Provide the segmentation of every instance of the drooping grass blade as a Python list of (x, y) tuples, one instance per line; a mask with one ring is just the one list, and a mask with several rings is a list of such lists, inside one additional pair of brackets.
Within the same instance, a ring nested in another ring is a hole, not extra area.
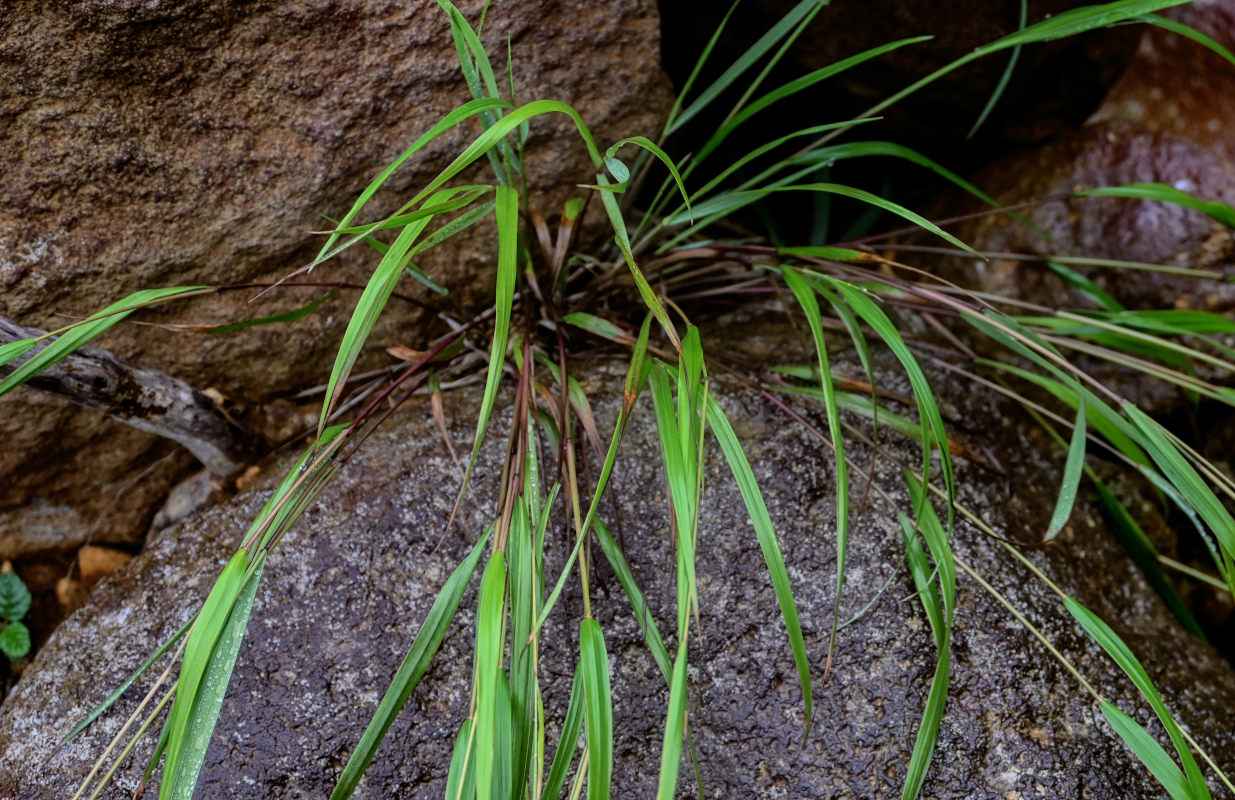
[(1060, 489), (1056, 505), (1053, 511), (1044, 540), (1049, 542), (1061, 531), (1071, 514), (1082, 475), (1085, 455), (1087, 426), (1084, 401), (1077, 401), (1077, 414), (1068, 450), (1064, 472), (1060, 484)]
[(1154, 686), (1152, 681), (1132, 652), (1114, 631), (1096, 615), (1069, 596), (1065, 601), (1066, 609), (1098, 643), (1125, 673), (1149, 703), (1165, 729), (1181, 761), (1189, 790), (1185, 797), (1209, 800), (1211, 796), (1198, 766), (1189, 748), (1182, 731)]
[(0, 382), (0, 395), (5, 394), (79, 349), (138, 309), (180, 297), (211, 291), (211, 286), (187, 286), (138, 291), (77, 323), (55, 332), (36, 338), (11, 342), (0, 348), (0, 367), (32, 350), (40, 341), (55, 337), (52, 341), (19, 366)]
[(1076, 192), (1076, 196), (1095, 197), (1118, 197), (1171, 203), (1199, 211), (1228, 227), (1235, 228), (1235, 208), (1225, 203), (1214, 201), (1204, 201), (1187, 192), (1167, 185), (1155, 183), (1136, 183), (1121, 186), (1103, 187)]

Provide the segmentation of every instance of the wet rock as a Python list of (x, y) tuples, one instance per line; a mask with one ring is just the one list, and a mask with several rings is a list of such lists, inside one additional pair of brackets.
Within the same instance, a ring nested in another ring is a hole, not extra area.
[[(30, 326), (59, 327), (66, 318), (90, 313), (138, 289), (171, 285), (269, 282), (302, 265), (315, 253), (324, 215), (339, 217), (373, 176), (450, 110), (467, 99), (445, 13), (432, 1), (367, 0), (342, 6), (293, 0), (240, 4), (215, 2), (20, 2), (7, 4), (0, 26), (0, 148), (7, 156), (0, 180), (0, 314)], [(56, 517), (49, 530), (93, 529), (97, 540), (124, 542), (142, 536), (157, 502), (187, 471), (184, 463), (155, 467), (166, 453), (152, 439), (21, 391), (0, 400), (0, 510), (42, 509), (35, 518), (16, 510), (0, 523), (0, 543), (13, 531)], [(504, 5), (487, 18), (484, 41), (502, 64), (510, 42), (519, 101), (549, 97), (573, 103), (601, 141), (657, 132), (671, 99), (658, 63), (658, 16), (650, 0), (618, 5), (582, 0), (531, 0)], [(321, 381), (358, 295), (346, 289), (298, 323), (254, 328), (228, 335), (208, 336), (123, 324), (101, 341), (119, 355), (246, 405)], [(534, 200), (552, 215), (577, 184), (591, 181), (590, 162), (570, 122), (559, 116), (532, 123), (528, 171)], [(251, 304), (252, 289), (211, 296), (143, 315), (144, 322), (217, 324), (252, 319), (302, 306), (325, 293), (321, 287), (280, 291)], [(467, 304), (486, 296), (492, 272), (493, 232), (458, 238), (421, 265)], [(445, 165), (478, 129), (464, 125), (394, 176), (372, 212), (389, 212)], [(390, 343), (424, 317), (419, 305), (396, 300), (376, 337)], [(318, 280), (362, 284), (373, 267), (357, 253), (315, 273)], [(127, 490), (122, 504), (111, 503), (118, 491), (151, 466), (150, 499)], [(474, 20), (483, 4), (474, 1), (462, 8)], [(423, 300), (428, 293), (412, 285), (405, 291)]]
[[(1141, 182), (1162, 183), (1212, 201), (1235, 204), (1235, 149), (1227, 133), (1235, 123), (1235, 104), (1226, 88), (1235, 80), (1235, 67), (1196, 42), (1152, 26), (1146, 26), (1135, 59), (1085, 126), (1044, 147), (1007, 158), (982, 171), (974, 181), (1007, 205), (1045, 200), (1021, 213), (1050, 238), (996, 215), (958, 224), (952, 231), (979, 250), (997, 253), (1051, 254), (1154, 263), (1231, 275), (1235, 244), (1231, 231), (1198, 211), (1171, 204), (1122, 199), (1068, 197), (1076, 190)], [(1225, 312), (1235, 306), (1235, 286), (1215, 280), (1158, 273), (1082, 266), (1077, 268), (1115, 298), (1129, 307), (1180, 307)], [(994, 258), (988, 263), (968, 259), (953, 261), (939, 268), (945, 276), (990, 291), (1053, 307), (1090, 305), (1051, 274), (1043, 263)], [(1209, 34), (1226, 47), (1235, 46), (1235, 4), (1226, 0), (1171, 10), (1170, 15)], [(940, 211), (940, 216), (980, 209), (970, 201)]]
[[(458, 472), (426, 406), (395, 415), (346, 466), (271, 558), (202, 778), (201, 796), (318, 797), (328, 793), (442, 583), (489, 518), (510, 413), (500, 415), (477, 470), (475, 499), (446, 534)], [(831, 677), (816, 687), (816, 718), (809, 734), (779, 612), (745, 508), (716, 447), (709, 451), (698, 563), (701, 639), (691, 642), (689, 720), (708, 797), (897, 798), (935, 663), (934, 642), (906, 571), (896, 511), (910, 506), (898, 463), (916, 463), (920, 455), (884, 435), (887, 450), (874, 463), (876, 484), (854, 525), (841, 618), (857, 618), (843, 630)], [(1106, 724), (1093, 701), (1028, 632), (977, 583), (962, 573), (953, 654), (952, 688), (924, 798), (1072, 797), (1157, 798), (1163, 793)], [(54, 741), (190, 614), (289, 463), (286, 458), (265, 472), (264, 489), (192, 516), (102, 583), (89, 604), (62, 626), (0, 710), (0, 794), (21, 798), (67, 795), (137, 702), (129, 697), (77, 741), (58, 749)], [(1183, 635), (1084, 500), (1068, 527), (1051, 546), (1027, 550), (1027, 558), (1111, 624), (1137, 653), (1181, 720), (1228, 772), (1235, 764), (1235, 672), (1206, 646)], [(780, 535), (817, 679), (826, 653), (835, 581), (832, 457), (809, 431), (719, 377), (712, 387), (744, 442)], [(1010, 540), (1036, 541), (1045, 527), (1061, 464), (1009, 407), (939, 377), (934, 383), (954, 410), (953, 434), (1001, 455), (1003, 473), (965, 461), (957, 464), (963, 504)], [(475, 580), (437, 660), (391, 730), (356, 797), (441, 796), (454, 735), (467, 710)], [(615, 786), (624, 798), (654, 795), (667, 691), (620, 587), (605, 564), (594, 572), (592, 607), (606, 634), (615, 700)], [(673, 553), (650, 397), (643, 397), (626, 436), (612, 487), (617, 512), (604, 511), (663, 630), (674, 614)], [(1072, 624), (1056, 596), (1009, 556), (1003, 546), (962, 520), (956, 531), (956, 552), (1041, 630), (1101, 691), (1144, 722), (1149, 714), (1108, 658)], [(551, 746), (567, 699), (581, 600), (573, 580), (544, 632), (541, 664)], [(624, 367), (604, 364), (583, 376), (584, 384), (611, 387), (610, 397), (594, 404), (602, 425), (612, 424)], [(446, 396), (454, 444), (465, 447), (477, 398), (467, 391)], [(152, 749), (139, 745), (109, 797), (128, 797)], [(547, 573), (555, 576), (571, 544), (557, 522), (549, 526)], [(908, 392), (904, 379), (884, 365), (881, 387)], [(679, 794), (694, 797), (690, 767), (682, 768)], [(865, 469), (874, 454), (856, 444), (849, 455)]]
[(83, 583), (92, 585), (122, 565), (132, 559), (132, 554), (114, 548), (96, 545), (88, 545), (81, 548), (78, 552), (77, 564), (80, 577)]

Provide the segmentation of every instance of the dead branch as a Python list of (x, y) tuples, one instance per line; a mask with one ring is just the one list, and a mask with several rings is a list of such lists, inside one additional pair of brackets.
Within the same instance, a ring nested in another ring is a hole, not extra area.
[[(185, 447), (211, 472), (220, 476), (229, 476), (243, 467), (245, 450), (243, 435), (221, 412), (209, 397), (183, 382), (160, 371), (134, 365), (103, 349), (82, 348), (29, 380), (25, 385), (37, 390), (63, 397), (76, 404), (99, 411), (135, 428), (173, 440)], [(42, 335), (42, 331), (24, 327), (0, 316), (0, 344)], [(0, 368), (0, 377), (7, 375), (52, 340), (47, 340), (28, 354)]]

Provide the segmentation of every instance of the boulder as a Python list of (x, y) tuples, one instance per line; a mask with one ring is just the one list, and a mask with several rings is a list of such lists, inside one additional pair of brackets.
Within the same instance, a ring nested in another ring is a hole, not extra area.
[[(431, 0), (370, 0), (342, 5), (294, 0), (241, 4), (217, 2), (40, 2), (9, 3), (0, 26), (0, 147), (7, 156), (0, 180), (0, 315), (33, 327), (54, 328), (140, 289), (172, 285), (261, 283), (276, 280), (313, 257), (327, 215), (338, 218), (375, 175), (450, 110), (468, 99), (444, 10)], [(62, 545), (140, 540), (162, 496), (192, 468), (150, 437), (21, 390), (0, 400), (0, 512), (0, 543), (49, 518)], [(658, 63), (659, 20), (652, 0), (622, 3), (528, 0), (495, 8), (484, 25), (484, 41), (499, 66), (511, 52), (518, 101), (551, 98), (573, 103), (601, 141), (657, 132), (672, 99)], [(99, 342), (116, 354), (247, 406), (322, 382), (359, 292), (342, 289), (307, 319), (215, 336), (122, 323)], [(592, 182), (590, 163), (572, 125), (561, 116), (532, 123), (528, 151), (531, 201), (552, 215), (578, 183)], [(299, 307), (326, 293), (323, 287), (277, 291), (251, 303), (255, 288), (233, 291), (147, 313), (142, 322), (217, 324), (251, 319)], [(421, 264), (467, 306), (484, 300), (492, 284), (493, 235), (483, 227)], [(389, 212), (427, 181), (479, 130), (474, 121), (444, 138), (394, 176), (371, 212)], [(380, 344), (406, 344), (410, 332), (434, 317), (415, 303), (397, 299), (377, 335)], [(357, 250), (353, 256), (315, 270), (312, 280), (362, 285), (373, 267)], [(430, 294), (415, 283), (399, 290), (419, 302)], [(7, 558), (39, 544), (1, 545)], [(142, 492), (127, 489), (137, 474), (149, 471)], [(469, 1), (462, 11), (475, 22), (483, 4)], [(71, 469), (73, 489), (62, 478)]]
[[(862, 471), (873, 467), (875, 490), (854, 470), (854, 492), (863, 495), (851, 536), (838, 654), (827, 679), (822, 679), (835, 587), (834, 472), (831, 454), (810, 431), (755, 395), (717, 376), (711, 386), (746, 447), (779, 534), (798, 602), (816, 684), (814, 725), (806, 729), (801, 694), (774, 594), (747, 513), (718, 448), (708, 448), (698, 565), (700, 637), (691, 641), (689, 719), (707, 797), (898, 798), (936, 660), (935, 644), (907, 571), (896, 511), (910, 509), (900, 465), (920, 463), (920, 454), (883, 431), (879, 456), (855, 441), (849, 454)], [(490, 518), (511, 412), (499, 413), (477, 468), (475, 493), (448, 531), (459, 473), (427, 408), (413, 407), (391, 418), (348, 463), (270, 559), (198, 792), (204, 797), (316, 798), (328, 794), (441, 585)], [(964, 572), (959, 579), (951, 690), (923, 798), (1158, 798), (1164, 793), (1106, 723), (1089, 694), (997, 600)], [(270, 493), (266, 487), (196, 515), (159, 536), (144, 553), (103, 580), (90, 602), (59, 629), (0, 709), (0, 795), (23, 799), (68, 795), (150, 685), (150, 676), (76, 741), (59, 747), (57, 739), (188, 617)], [(1050, 546), (1025, 549), (1028, 559), (1114, 627), (1140, 658), (1183, 724), (1229, 773), (1235, 766), (1235, 672), (1205, 644), (1186, 636), (1104, 528), (1091, 501), (1083, 497), (1069, 525)], [(957, 461), (962, 504), (1012, 542), (1040, 541), (1061, 467), (1048, 445), (1005, 404), (938, 374), (931, 379), (966, 451), (998, 453), (999, 465)], [(454, 735), (468, 710), (476, 578), (435, 662), (392, 728), (355, 797), (437, 797), (442, 795)], [(596, 547), (592, 608), (605, 633), (615, 702), (615, 797), (653, 797), (668, 693), (621, 588)], [(651, 398), (644, 396), (626, 433), (603, 515), (621, 542), (662, 632), (674, 618), (673, 548)], [(1071, 659), (1094, 686), (1144, 724), (1153, 716), (1108, 657), (1074, 625), (1058, 598), (992, 538), (960, 518), (954, 550)], [(541, 673), (552, 748), (569, 693), (581, 601), (573, 578), (542, 636)], [(616, 414), (624, 365), (599, 363), (580, 374), (604, 431)], [(455, 448), (465, 452), (479, 395), (466, 389), (445, 398)], [(779, 339), (729, 326), (757, 358), (783, 360), (803, 351)], [(104, 797), (129, 797), (151, 752), (152, 739), (137, 747)], [(549, 526), (546, 574), (556, 577), (571, 543), (559, 519)], [(908, 392), (907, 382), (883, 359), (879, 381), (890, 392)], [(690, 765), (684, 759), (678, 795), (696, 797)], [(285, 454), (265, 472), (273, 480), (292, 464)], [(805, 411), (811, 424), (822, 428), (821, 414)]]
[[(1153, 26), (1145, 26), (1139, 49), (1121, 78), (1084, 126), (1043, 147), (1005, 158), (979, 173), (973, 181), (1007, 205), (1042, 201), (1020, 212), (1040, 230), (1012, 224), (1002, 215), (988, 215), (955, 225), (953, 233), (979, 250), (995, 253), (1049, 254), (1152, 263), (1209, 271), (1230, 277), (1235, 238), (1230, 229), (1196, 210), (1170, 204), (1127, 199), (1070, 197), (1077, 190), (1151, 181), (1187, 191), (1204, 200), (1235, 204), (1235, 150), (1226, 134), (1235, 123), (1235, 105), (1225, 88), (1235, 79), (1235, 66), (1196, 42)], [(1080, 266), (1076, 267), (1123, 304), (1136, 308), (1173, 307), (1228, 312), (1235, 304), (1235, 286), (1221, 281), (1150, 272)], [(939, 268), (944, 276), (984, 290), (1053, 307), (1086, 305), (1078, 294), (1064, 286), (1042, 263), (994, 257), (987, 263), (968, 258), (951, 260)], [(1172, 9), (1169, 15), (1204, 32), (1226, 47), (1235, 46), (1235, 3), (1225, 0)], [(984, 210), (970, 198), (938, 210), (939, 217)]]

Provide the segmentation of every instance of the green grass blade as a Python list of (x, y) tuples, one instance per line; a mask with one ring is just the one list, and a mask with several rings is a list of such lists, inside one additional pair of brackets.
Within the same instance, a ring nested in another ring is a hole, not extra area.
[(677, 166), (664, 150), (645, 136), (634, 136), (620, 140), (609, 148), (605, 154), (606, 161), (614, 157), (617, 151), (626, 144), (633, 144), (652, 154), (664, 164), (668, 169), (679, 190), (684, 202), (689, 210), (690, 200)]
[(1075, 192), (1075, 196), (1092, 197), (1119, 197), (1170, 203), (1199, 211), (1228, 227), (1235, 228), (1235, 208), (1222, 202), (1202, 200), (1189, 193), (1173, 187), (1156, 183), (1137, 183), (1120, 186), (1104, 187)]
[(657, 800), (674, 800), (680, 764), (686, 713), (687, 685), (687, 636), (680, 636), (671, 680), (670, 695), (662, 745), (662, 753), (658, 785)]
[(475, 739), (477, 800), (492, 800), (494, 793), (495, 766), (492, 756), (498, 743), (498, 726), (506, 720), (498, 720), (499, 692), (498, 682), (503, 668), (506, 569), (504, 553), (497, 551), (490, 556), (484, 573), (476, 624), (476, 673), (474, 693), (475, 721)]
[(498, 187), (496, 197), (496, 216), (499, 240), (495, 300), (495, 319), (493, 340), (480, 412), (478, 418), (469, 472), (478, 455), (496, 397), (506, 356), (506, 351), (517, 271), (518, 215), (518, 193), (509, 187)]
[(637, 583), (622, 550), (608, 529), (599, 518), (594, 522), (598, 540), (605, 555), (628, 599), (652, 656), (668, 683), (672, 680), (672, 664), (658, 626), (652, 617), (644, 596)]
[(1052, 514), (1044, 540), (1049, 542), (1061, 531), (1071, 514), (1082, 475), (1086, 446), (1086, 434), (1087, 428), (1084, 402), (1080, 400), (1077, 404), (1077, 414), (1071, 438), (1057, 502)]
[(1079, 291), (1104, 310), (1116, 312), (1125, 310), (1121, 304), (1086, 276), (1066, 266), (1055, 261), (1048, 261), (1046, 266), (1070, 287)]
[(617, 343), (630, 342), (630, 336), (610, 320), (585, 312), (571, 312), (560, 317), (561, 321), (579, 328), (601, 338)]
[(899, 40), (875, 47), (807, 73), (767, 93), (737, 113), (712, 135), (695, 156), (694, 163), (699, 163), (709, 155), (738, 127), (772, 105), (790, 97), (818, 83), (874, 58), (905, 46), (931, 40), (932, 36), (918, 36)]
[(256, 319), (210, 327), (202, 332), (212, 334), (226, 334), (253, 327), (270, 324), (284, 323), (297, 321), (310, 315), (314, 312), (324, 303), (336, 294), (338, 290), (332, 290), (304, 306), (288, 311), (263, 317)]
[(403, 208), (408, 208), (416, 205), (497, 145), (509, 134), (534, 117), (552, 113), (561, 113), (570, 118), (587, 149), (595, 168), (599, 170), (603, 168), (603, 158), (589, 129), (578, 113), (569, 104), (552, 100), (536, 100), (514, 109), (481, 134)]
[(588, 800), (607, 800), (610, 794), (613, 754), (613, 721), (608, 659), (602, 631), (595, 619), (585, 618), (580, 626), (580, 670), (582, 674), (588, 754)]
[[(889, 428), (920, 445), (923, 441), (922, 426), (875, 403), (869, 395), (858, 395), (850, 392), (836, 391), (835, 396), (838, 408), (860, 415)], [(822, 390), (815, 387), (787, 386), (772, 386), (771, 389), (811, 397), (823, 403)]]
[(562, 787), (570, 767), (582, 728), (585, 714), (582, 675), (585, 666), (582, 658), (576, 668), (569, 701), (558, 744), (541, 796), (541, 800), (557, 800), (560, 796)]
[[(185, 286), (138, 291), (77, 323), (62, 329), (54, 339), (17, 368), (0, 382), (0, 396), (21, 385), (45, 369), (59, 362), (137, 310), (152, 305), (210, 290), (209, 286)], [(53, 333), (34, 339), (20, 340), (6, 344), (0, 351), (0, 366), (30, 351), (39, 341), (51, 338)]]
[[(466, 84), (474, 98), (495, 97), (499, 95), (497, 84), (490, 60), (478, 35), (460, 11), (448, 0), (438, 0), (438, 5), (447, 11), (450, 21), (452, 36), (456, 49), (457, 59)], [(519, 169), (516, 157), (507, 140), (503, 138), (497, 145), (497, 153), (490, 151), (486, 153), (500, 185), (513, 186), (515, 177), (509, 169), (513, 166)], [(497, 117), (493, 111), (487, 111), (481, 114), (482, 127), (489, 128), (496, 124)]]
[(1159, 468), (1188, 503), (1204, 520), (1217, 539), (1222, 556), (1216, 565), (1222, 574), (1233, 596), (1235, 596), (1235, 577), (1229, 565), (1235, 557), (1235, 521), (1214, 493), (1169, 439), (1159, 424), (1130, 403), (1124, 402), (1123, 411), (1145, 438), (1143, 443)]
[(801, 247), (781, 247), (776, 251), (781, 255), (791, 257), (821, 258), (836, 261), (861, 261), (866, 259), (868, 254), (862, 251), (849, 248), (826, 246), (803, 246)]
[(514, 721), (511, 692), (506, 670), (500, 668), (497, 673), (497, 684), (496, 707), (494, 717), (496, 724), (493, 750), (489, 755), (493, 768), (493, 796), (497, 798), (507, 798), (512, 796), (513, 778), (513, 736), (512, 725)]
[[(496, 203), (491, 200), (472, 208), (438, 228), (431, 234), (415, 244), (408, 254), (408, 258), (413, 258), (467, 229), (485, 217), (494, 210)], [(446, 294), (447, 290), (433, 281), (419, 269), (414, 269), (409, 265), (408, 269), (412, 271), (415, 277), (439, 294)]]
[(1106, 4), (1085, 6), (1055, 15), (980, 47), (930, 74), (882, 101), (867, 111), (864, 115), (876, 114), (959, 68), (975, 60), (991, 54), (1029, 44), (1060, 39), (1127, 21), (1165, 8), (1185, 4), (1191, 0), (1120, 0)]
[(1065, 605), (1068, 611), (1099, 644), (1125, 673), (1149, 703), (1163, 725), (1181, 760), (1190, 790), (1189, 796), (1208, 800), (1210, 795), (1198, 765), (1192, 755), (1182, 731), (1168, 709), (1142, 666), (1118, 635), (1103, 620), (1070, 597), (1065, 599)]
[(36, 346), (40, 340), (36, 338), (30, 338), (13, 341), (0, 346), (0, 366), (3, 366), (27, 353)]
[(426, 203), (415, 211), (397, 214), (380, 221), (360, 226), (336, 229), (339, 234), (358, 234), (364, 236), (376, 231), (391, 230), (405, 227), (424, 218), (442, 215), (462, 209), (481, 197), (493, 191), (493, 187), (486, 185), (471, 185), (467, 186), (452, 187), (450, 195), (438, 194), (445, 199), (439, 201)]
[(543, 601), (543, 574), (534, 549), (530, 502), (539, 490), (536, 484), (538, 468), (533, 455), (535, 448), (529, 447), (525, 462), (523, 495), (515, 504), (507, 541), (507, 555), (509, 567), (509, 587), (511, 643), (509, 666), (511, 755), (510, 760), (511, 786), (525, 788), (532, 764), (536, 725), (535, 710), (538, 690), (534, 647), (525, 645), (532, 637), (538, 607)]
[(1173, 800), (1194, 800), (1198, 797), (1179, 768), (1171, 759), (1163, 748), (1149, 734), (1141, 725), (1108, 701), (1103, 701), (1100, 707), (1103, 714), (1111, 726), (1163, 787)]
[(187, 723), (187, 732), (181, 744), (174, 772), (166, 770), (159, 794), (162, 798), (164, 785), (172, 784), (167, 796), (179, 800), (192, 800), (197, 780), (206, 755), (246, 629), (264, 565), (265, 554), (257, 554), (246, 578), (233, 603), (225, 625), (211, 654)]
[(802, 0), (737, 59), (674, 120), (665, 130), (666, 135), (672, 134), (709, 106), (743, 74), (747, 71), (792, 31), (799, 22), (819, 6), (824, 4), (827, 0)]
[[(685, 586), (694, 586), (692, 534), (694, 527), (694, 492), (695, 482), (693, 454), (683, 454), (682, 441), (690, 435), (684, 436), (675, 413), (672, 389), (669, 378), (660, 364), (655, 364), (649, 376), (661, 445), (662, 458), (669, 487), (676, 539), (678, 547), (679, 594)], [(689, 603), (679, 602), (678, 615), (678, 630), (683, 632), (689, 613)], [(687, 398), (679, 396), (678, 402), (684, 406), (687, 402)]]
[[(1109, 407), (1102, 406), (1106, 412), (1095, 416), (1087, 412), (1087, 422), (1113, 446), (1134, 463), (1148, 467), (1152, 463), (1143, 449), (1134, 441), (1135, 429), (1119, 417), (1110, 413)], [(1045, 390), (1075, 410), (1083, 393), (1079, 393), (1073, 388), (1059, 381), (1007, 363), (985, 359), (976, 359), (975, 364), (991, 367), (1017, 376)], [(1092, 396), (1086, 396), (1086, 402), (1092, 408)]]
[(340, 247), (334, 247), (341, 236), (337, 229), (348, 227), (357, 215), (397, 169), (414, 155), (453, 127), (478, 114), (500, 108), (510, 108), (510, 102), (496, 98), (485, 98), (467, 102), (449, 113), (391, 163), (364, 189), (336, 227), (336, 231), (330, 235), (312, 263), (316, 265), (326, 260), (352, 244), (363, 240), (363, 236), (356, 236)]
[(422, 678), (441, 644), (475, 570), (492, 531), (492, 526), (455, 569), (436, 596), (435, 600), (354, 751), (351, 755), (329, 799), (342, 800), (351, 796), (376, 753), (389, 728)]
[(956, 604), (956, 570), (948, 533), (943, 527), (929, 501), (929, 496), (923, 483), (910, 473), (906, 472), (905, 477), (910, 493), (911, 500), (915, 509), (920, 509), (917, 521), (917, 529), (925, 540), (938, 573), (943, 605), (943, 621), (946, 628), (950, 631)]
[(806, 733), (810, 730), (813, 713), (813, 694), (809, 663), (791, 584), (771, 519), (749, 463), (733, 430), (723, 411), (713, 398), (709, 397), (706, 406), (708, 424), (723, 452), (733, 474), (754, 527), (785, 623), (799, 678), (806, 714)]
[[(623, 255), (641, 297), (649, 310), (662, 327), (670, 341), (677, 350), (681, 351), (681, 342), (674, 326), (657, 295), (638, 266), (629, 238), (627, 227), (618, 204), (612, 192), (600, 192), (600, 198), (615, 233), (615, 240)], [(600, 185), (608, 184), (607, 179), (602, 175), (597, 175)]]
[(823, 402), (833, 447), (836, 472), (836, 552), (837, 570), (836, 593), (833, 605), (833, 621), (825, 672), (829, 670), (834, 656), (840, 621), (840, 605), (843, 592), (849, 525), (849, 501), (850, 490), (844, 448), (844, 441), (829, 363), (820, 310), (813, 290), (797, 271), (788, 267), (781, 267), (781, 274), (805, 315), (812, 334), (818, 361)]
[[(383, 256), (356, 305), (335, 359), (319, 419), (319, 435), (325, 428), (330, 415), (346, 385), (346, 381), (365, 343), (401, 276), (406, 253), (432, 219), (424, 218), (409, 225), (401, 231), (395, 241)], [(452, 190), (447, 190), (443, 195), (449, 195)]]
[(219, 642), (235, 601), (245, 584), (245, 575), (248, 564), (248, 551), (240, 550), (229, 561), (221, 573), (210, 593), (189, 636), (181, 667), (178, 687), (172, 709), (165, 724), (169, 730), (164, 771), (165, 778), (160, 787), (160, 800), (184, 796), (186, 789), (191, 795), (192, 785), (185, 787), (177, 782), (181, 779), (180, 760), (185, 753), (186, 741), (191, 733), (189, 725), (203, 682), (210, 667), (212, 654)]
[[(903, 368), (911, 384), (924, 433), (929, 433), (932, 443), (923, 441), (923, 481), (929, 483), (931, 453), (933, 444), (937, 444), (948, 501), (948, 531), (952, 528), (954, 515), (953, 500), (955, 489), (951, 457), (947, 447), (946, 429), (933, 392), (920, 366), (893, 323), (868, 294), (857, 286), (829, 278), (827, 284), (840, 293), (857, 314), (867, 323), (890, 349)], [(915, 509), (919, 517), (922, 513), (921, 509)]]
[[(727, 165), (722, 171), (697, 190), (694, 195), (696, 199), (706, 195), (722, 183), (730, 176), (752, 161), (774, 150), (780, 146), (794, 139), (817, 134), (879, 120), (877, 116), (814, 126), (797, 131), (767, 142)], [(680, 208), (670, 214), (664, 215), (666, 219), (675, 218), (681, 215), (684, 209)], [(860, 251), (849, 251), (855, 253)]]
[(789, 166), (803, 164), (816, 164), (855, 158), (874, 157), (897, 158), (927, 169), (990, 206), (997, 208), (1002, 205), (995, 198), (964, 178), (935, 161), (912, 149), (893, 142), (872, 140), (838, 144), (818, 149), (789, 160), (784, 163)]
[(1235, 54), (1207, 35), (1193, 27), (1171, 19), (1154, 14), (1149, 14), (1138, 18), (1140, 21), (1157, 26), (1174, 33), (1185, 37), (1204, 46), (1230, 63), (1235, 65)]
[(462, 724), (458, 733), (452, 755), (444, 798), (448, 800), (459, 800), (463, 798), (470, 800), (476, 795), (476, 778), (475, 759), (471, 751), (473, 720), (467, 719)]
[[(811, 183), (781, 186), (729, 193), (713, 200), (722, 199), (736, 207), (758, 200), (775, 193), (803, 191), (835, 194), (864, 202), (894, 214), (932, 233), (959, 248), (976, 256), (982, 257), (977, 251), (920, 215), (904, 207), (869, 192), (851, 187), (828, 183)], [(679, 224), (687, 220), (679, 216), (666, 221), (666, 224)], [(701, 216), (704, 212), (704, 207), (701, 203), (694, 211)], [(706, 223), (706, 219), (694, 227), (700, 228)]]
[(610, 443), (582, 529), (560, 575), (558, 580), (549, 595), (537, 620), (535, 630), (540, 630), (555, 605), (564, 587), (580, 548), (592, 524), (617, 457), (617, 451), (624, 427), (636, 402), (642, 387), (647, 380), (648, 363), (645, 358), (652, 316), (648, 315), (645, 319), (635, 346), (625, 383), (623, 407), (614, 428)]
[(931, 570), (911, 522), (903, 514), (899, 517), (905, 539), (906, 555), (917, 591), (925, 609), (935, 637), (939, 653), (936, 669), (932, 679), (922, 719), (911, 755), (902, 793), (902, 800), (914, 800), (920, 794), (933, 754), (946, 702), (950, 675), (950, 625), (946, 621), (935, 586), (930, 581)]
[[(1010, 81), (1020, 54), (1022, 45), (1015, 45), (1012, 50), (1008, 63), (995, 88), (974, 124), (967, 134), (965, 139), (972, 139), (994, 109)], [(1027, 26), (1028, 0), (1020, 0), (1020, 13), (1018, 25), (1018, 30), (1022, 30)]]

